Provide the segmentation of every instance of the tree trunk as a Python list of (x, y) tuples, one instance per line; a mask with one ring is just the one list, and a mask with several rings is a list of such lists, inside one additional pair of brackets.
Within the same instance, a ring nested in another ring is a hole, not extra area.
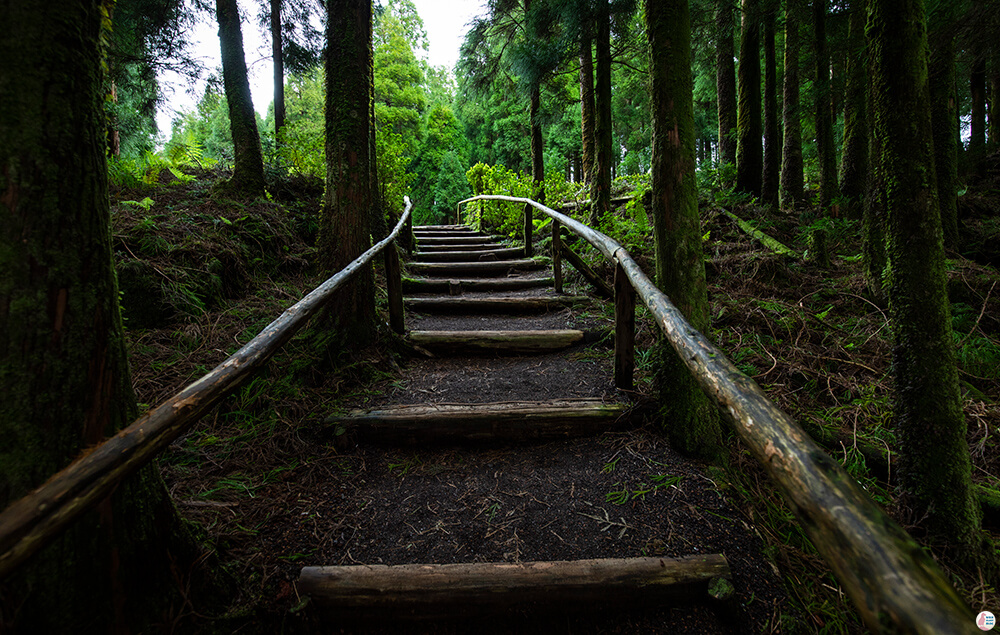
[(801, 0), (786, 0), (783, 94), (783, 145), (779, 195), (781, 208), (790, 209), (803, 198), (804, 181), (802, 149), (802, 134), (800, 114), (799, 57), (800, 38), (799, 31), (800, 17), (802, 9)]
[(270, 0), (271, 13), (270, 20), (272, 43), (273, 76), (274, 80), (273, 92), (275, 128), (275, 139), (278, 139), (279, 132), (285, 123), (284, 74), (283, 41), (281, 14), (282, 0)]
[(978, 509), (970, 478), (971, 465), (962, 410), (948, 299), (941, 225), (935, 186), (933, 146), (927, 77), (927, 38), (922, 0), (882, 0), (869, 3), (868, 32), (871, 43), (872, 97), (876, 135), (881, 145), (874, 167), (882, 185), (875, 193), (887, 213), (887, 242), (891, 271), (888, 293), (894, 344), (892, 349), (896, 424), (900, 440), (899, 478), (906, 495), (905, 504), (932, 542), (943, 544), (961, 565), (975, 571), (978, 565), (992, 584), (996, 570), (980, 531)]
[(838, 194), (836, 150), (834, 136), (831, 97), (830, 62), (826, 39), (826, 23), (828, 8), (828, 0), (813, 0), (814, 34), (814, 45), (816, 76), (814, 84), (817, 145), (820, 165), (820, 207), (826, 209)]
[(957, 249), (959, 244), (957, 201), (959, 126), (957, 107), (954, 30), (955, 26), (954, 4), (940, 3), (938, 8), (944, 12), (936, 17), (937, 28), (930, 34), (931, 55), (929, 65), (929, 79), (932, 123), (938, 196), (945, 247), (949, 249)]
[(738, 141), (736, 165), (737, 169), (736, 186), (738, 191), (760, 197), (762, 188), (763, 157), (761, 107), (760, 32), (759, 34), (760, 0), (742, 0), (743, 15), (742, 20), (739, 65), (737, 77), (739, 93), (737, 135)]
[[(0, 23), (7, 25), (0, 43), (0, 181), (0, 392), (3, 396), (0, 424), (0, 510), (47, 480), (85, 449), (111, 435), (137, 415), (128, 368), (112, 254), (106, 160), (106, 128), (102, 68), (102, 15), (110, 6), (96, 0), (55, 0), (44, 3), (0, 3)], [(127, 479), (116, 491), (0, 584), (0, 631), (18, 633), (143, 631), (179, 601), (170, 568), (172, 558), (187, 572), (193, 563), (192, 546), (154, 466)]]
[(995, 149), (1000, 143), (1000, 52), (994, 52), (992, 59), (991, 65), (989, 90), (988, 133), (989, 144)]
[(777, 90), (775, 42), (775, 9), (769, 6), (764, 15), (764, 57), (765, 61), (764, 118), (764, 143), (762, 189), (761, 199), (765, 204), (778, 205), (779, 180), (782, 145), (778, 123)]
[(734, 59), (735, 55), (733, 36), (734, 26), (732, 0), (718, 0), (716, 4), (715, 16), (717, 44), (716, 55), (716, 72), (719, 128), (719, 163), (735, 164), (737, 151), (736, 132), (737, 122), (736, 72)]
[(848, 218), (859, 219), (868, 171), (868, 150), (867, 79), (865, 71), (865, 63), (866, 51), (864, 29), (866, 13), (864, 0), (852, 0), (850, 8), (850, 16), (848, 42), (848, 53), (846, 63), (846, 94), (844, 110), (844, 143), (840, 177), (842, 195), (847, 199), (847, 208), (844, 213)]
[(971, 110), (970, 135), (968, 148), (970, 160), (969, 164), (971, 173), (978, 176), (979, 164), (985, 153), (986, 132), (986, 57), (981, 47), (973, 47), (973, 58), (970, 76)]
[[(372, 52), (371, 5), (370, 0), (331, 0), (328, 4), (326, 65), (326, 141), (327, 181), (318, 245), (321, 267), (331, 276), (355, 259), (371, 246), (370, 227), (370, 212), (372, 204), (370, 138)], [(330, 328), (337, 329), (340, 342), (351, 347), (363, 346), (373, 339), (375, 331), (373, 277), (369, 267), (331, 300), (325, 320)]]
[(227, 187), (233, 192), (250, 197), (263, 196), (265, 184), (261, 146), (250, 90), (244, 51), (237, 0), (216, 0), (216, 13), (218, 22), (225, 91), (229, 111), (231, 131), (234, 148), (234, 173)]
[(593, 39), (588, 25), (586, 32), (581, 39), (580, 72), (580, 85), (582, 113), (581, 117), (582, 123), (581, 129), (582, 139), (582, 172), (578, 180), (590, 185), (592, 181), (595, 159), (595, 132), (594, 113), (595, 109), (594, 86), (594, 64), (592, 46)]
[[(694, 119), (693, 115), (689, 8), (687, 0), (646, 1), (646, 26), (650, 49), (651, 103), (653, 118), (653, 136), (651, 182), (657, 285), (674, 303), (695, 329), (705, 332), (709, 326), (709, 312), (698, 207), (694, 154)], [(677, 354), (664, 340), (657, 345), (661, 364), (657, 374), (661, 403), (667, 411), (664, 417), (672, 445), (679, 451), (711, 460), (718, 457), (721, 450), (721, 426), (717, 407), (704, 394)]]
[(611, 55), (610, 7), (608, 0), (600, 0), (597, 16), (596, 36), (596, 91), (595, 95), (596, 115), (595, 129), (596, 155), (595, 171), (591, 192), (591, 224), (595, 224), (610, 211), (613, 153), (612, 118)]

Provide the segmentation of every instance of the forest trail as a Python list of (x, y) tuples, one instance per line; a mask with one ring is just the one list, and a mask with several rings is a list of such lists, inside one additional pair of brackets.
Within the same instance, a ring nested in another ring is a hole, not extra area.
[[(704, 465), (684, 459), (670, 449), (636, 396), (614, 388), (608, 319), (590, 296), (555, 292), (549, 259), (523, 257), (523, 250), (506, 246), (465, 226), (414, 227), (418, 248), (407, 270), (418, 277), (404, 279), (409, 335), (415, 354), (398, 381), (366, 407), (330, 420), (365, 477), (353, 479), (354, 512), (339, 521), (354, 528), (330, 544), (330, 530), (313, 531), (325, 540), (304, 563), (296, 592), (313, 596), (315, 619), (357, 617), (356, 629), (378, 632), (660, 633), (759, 632), (780, 612), (780, 587), (751, 528), (717, 490)], [(719, 576), (732, 581), (736, 593), (726, 601), (712, 600), (707, 587)], [(445, 621), (397, 621), (419, 615)]]

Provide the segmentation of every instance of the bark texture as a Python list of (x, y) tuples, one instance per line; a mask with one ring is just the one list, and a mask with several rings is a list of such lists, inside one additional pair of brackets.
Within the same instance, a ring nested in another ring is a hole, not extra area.
[(799, 61), (800, 39), (799, 28), (802, 9), (801, 0), (786, 0), (783, 93), (783, 141), (779, 196), (779, 201), (782, 208), (791, 208), (803, 198), (804, 182), (799, 75)]
[(582, 178), (578, 179), (588, 184), (592, 182), (595, 160), (595, 136), (594, 123), (595, 99), (593, 47), (593, 39), (588, 28), (581, 39), (580, 72), (581, 115), (582, 155)]
[(613, 154), (612, 121), (611, 52), (610, 6), (608, 0), (599, 0), (599, 8), (595, 33), (596, 49), (596, 89), (595, 94), (596, 120), (595, 124), (596, 160), (591, 192), (591, 224), (596, 224), (610, 209)]
[(736, 76), (734, 41), (734, 26), (733, 9), (731, 0), (717, 0), (715, 14), (717, 44), (716, 59), (716, 73), (719, 131), (719, 163), (736, 164), (737, 144), (736, 139), (737, 115)]
[(273, 98), (274, 104), (275, 134), (277, 139), (280, 130), (285, 124), (284, 73), (282, 18), (281, 14), (282, 0), (270, 0), (271, 11), (270, 16), (270, 23), (272, 43), (272, 49), (274, 92)]
[[(669, 296), (695, 329), (706, 332), (710, 322), (698, 207), (694, 149), (695, 132), (693, 115), (689, 8), (687, 0), (647, 1), (646, 26), (650, 48), (651, 104), (653, 115), (653, 140), (651, 177), (653, 229), (656, 252), (656, 278), (658, 287)], [(711, 460), (717, 458), (721, 449), (721, 426), (717, 406), (708, 399), (675, 351), (664, 341), (658, 344), (661, 364), (657, 377), (665, 424), (672, 444), (679, 451)]]
[(860, 218), (868, 170), (868, 149), (869, 124), (867, 114), (867, 79), (865, 71), (866, 50), (864, 32), (866, 13), (864, 0), (852, 0), (850, 7), (848, 43), (848, 53), (846, 63), (846, 91), (844, 107), (844, 144), (840, 175), (841, 194), (847, 199), (846, 217)]
[(927, 63), (927, 37), (922, 0), (881, 0), (869, 4), (868, 33), (871, 44), (872, 98), (875, 116), (875, 135), (882, 140), (874, 167), (880, 178), (879, 197), (886, 212), (887, 250), (891, 271), (888, 292), (893, 338), (893, 365), (896, 424), (900, 441), (899, 478), (915, 518), (931, 540), (946, 546), (964, 565), (984, 565), (989, 580), (996, 571), (985, 556), (978, 505), (973, 494), (970, 477), (971, 465), (961, 404), (947, 291), (942, 233), (936, 193)]
[(262, 196), (265, 188), (262, 153), (259, 134), (256, 123), (256, 115), (253, 107), (244, 53), (239, 11), (237, 0), (216, 0), (216, 16), (218, 21), (224, 84), (230, 119), (231, 132), (234, 146), (234, 172), (228, 186), (232, 192), (251, 197)]
[(815, 79), (814, 85), (815, 95), (815, 114), (817, 145), (820, 167), (820, 206), (826, 209), (838, 194), (836, 148), (834, 139), (833, 114), (831, 99), (830, 58), (827, 47), (826, 26), (828, 7), (828, 0), (813, 0)]
[(938, 3), (939, 13), (934, 21), (936, 27), (930, 35), (930, 50), (929, 75), (932, 127), (934, 135), (934, 150), (938, 196), (945, 247), (949, 249), (957, 249), (959, 242), (957, 203), (959, 124), (957, 106), (955, 56), (955, 14), (954, 5), (947, 3)]
[(760, 0), (741, 0), (743, 9), (738, 73), (737, 78), (739, 93), (737, 135), (738, 141), (736, 165), (737, 169), (736, 186), (738, 191), (760, 197), (762, 186), (763, 155), (761, 108), (760, 34), (759, 30)]
[[(0, 4), (0, 21), (6, 28), (0, 43), (0, 235), (0, 449), (0, 510), (40, 485), (84, 450), (114, 433), (137, 414), (126, 357), (112, 254), (108, 195), (101, 39), (108, 32), (111, 4), (93, 0), (56, 0), (47, 3), (11, 2)], [(191, 565), (176, 548), (190, 544), (155, 468), (148, 468), (125, 480), (122, 485), (0, 585), (0, 631), (14, 633), (107, 632), (114, 628), (142, 630), (176, 599), (169, 558)]]
[[(370, 218), (373, 196), (371, 189), (372, 160), (370, 138), (372, 55), (371, 4), (369, 0), (331, 0), (328, 5), (326, 58), (326, 141), (327, 181), (318, 244), (321, 266), (331, 276), (371, 247)], [(368, 267), (331, 300), (326, 318), (328, 326), (337, 330), (338, 340), (348, 346), (362, 346), (373, 339), (375, 328), (374, 293), (372, 272)]]
[(776, 54), (775, 49), (775, 10), (769, 6), (764, 15), (764, 62), (765, 66), (764, 99), (763, 111), (764, 115), (764, 145), (761, 201), (773, 205), (778, 205), (779, 180), (782, 144), (778, 122)]

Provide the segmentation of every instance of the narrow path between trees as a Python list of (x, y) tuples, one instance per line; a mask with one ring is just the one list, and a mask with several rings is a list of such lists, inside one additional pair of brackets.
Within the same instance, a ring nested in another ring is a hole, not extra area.
[[(317, 547), (306, 559), (295, 591), (312, 596), (311, 618), (321, 621), (350, 619), (376, 632), (671, 632), (763, 632), (782, 613), (780, 584), (762, 554), (752, 528), (718, 491), (708, 470), (673, 453), (657, 430), (655, 411), (614, 386), (610, 319), (604, 316), (600, 302), (580, 293), (555, 293), (549, 260), (522, 258), (523, 253), (463, 226), (415, 227), (418, 247), (404, 282), (413, 355), (399, 379), (361, 409), (329, 420), (353, 486), (347, 516), (335, 520), (350, 533), (316, 526)], [(415, 615), (442, 621), (410, 621)], [(726, 583), (736, 591), (726, 600)]]

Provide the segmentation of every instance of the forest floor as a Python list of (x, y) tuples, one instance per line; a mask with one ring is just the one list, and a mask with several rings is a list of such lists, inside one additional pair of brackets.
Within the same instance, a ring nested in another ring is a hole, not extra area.
[[(669, 448), (654, 423), (589, 439), (534, 443), (526, 447), (395, 449), (356, 444), (335, 436), (325, 422), (330, 415), (352, 407), (427, 401), (508, 401), (554, 389), (553, 397), (614, 397), (609, 350), (597, 345), (540, 358), (433, 360), (403, 355), (404, 347), (387, 335), (372, 349), (331, 359), (315, 352), (307, 334), (294, 339), (267, 369), (171, 446), (160, 460), (161, 471), (182, 514), (193, 522), (221, 564), (241, 581), (242, 597), (218, 620), (224, 609), (199, 606), (195, 597), (169, 617), (177, 632), (310, 630), (314, 625), (293, 584), (303, 564), (505, 561), (722, 552), (730, 558), (740, 608), (730, 613), (698, 607), (660, 612), (565, 616), (535, 625), (547, 632), (860, 632), (862, 628), (849, 602), (756, 462), (733, 441), (727, 469), (712, 469), (684, 460)], [(826, 229), (831, 265), (773, 255), (706, 200), (703, 210), (713, 323), (712, 337), (734, 362), (828, 449), (905, 528), (914, 531), (915, 521), (895, 503), (888, 339), (884, 309), (868, 301), (860, 273), (858, 223), (744, 205), (725, 206), (784, 244), (804, 253), (810, 229)], [(122, 194), (115, 215), (115, 233), (128, 320), (133, 379), (140, 401), (154, 405), (219, 363), (319, 281), (309, 265), (317, 189), (304, 183), (276, 196), (276, 203), (218, 202), (203, 184), (196, 182)], [(988, 488), (1000, 489), (1000, 455), (994, 443), (1000, 422), (1000, 289), (995, 289), (1000, 251), (1000, 190), (986, 188), (962, 196), (964, 256), (950, 254), (949, 279), (975, 481)], [(974, 610), (1000, 607), (996, 589), (943, 562)], [(609, 314), (597, 304), (585, 314), (561, 311), (512, 328), (602, 325)], [(637, 391), (652, 395), (650, 360), (642, 354), (654, 336), (643, 310), (639, 311)], [(445, 328), (447, 319), (410, 317), (410, 328)], [(476, 632), (514, 632), (516, 626), (493, 621)], [(159, 310), (133, 318), (155, 301)], [(886, 460), (870, 449), (888, 448)], [(609, 280), (612, 271), (593, 262)]]

